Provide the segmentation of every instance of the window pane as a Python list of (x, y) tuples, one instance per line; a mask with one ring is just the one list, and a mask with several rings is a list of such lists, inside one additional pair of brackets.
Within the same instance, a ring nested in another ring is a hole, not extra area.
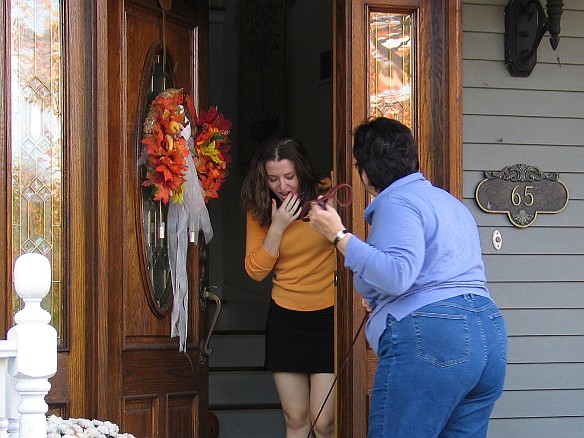
[[(42, 304), (52, 315), (52, 322), (59, 335), (59, 342), (62, 343), (63, 322), (63, 252), (64, 248), (63, 229), (63, 187), (62, 170), (63, 166), (62, 107), (61, 10), (59, 0), (9, 0), (11, 24), (10, 40), (11, 54), (11, 105), (12, 199), (12, 264), (20, 254), (34, 252), (47, 256), (52, 266), (52, 284), (50, 292)], [(15, 303), (15, 310), (20, 309), (20, 303)]]
[[(143, 222), (143, 237), (147, 261), (147, 265), (153, 296), (153, 302), (158, 310), (167, 307), (172, 296), (172, 286), (169, 257), (167, 252), (166, 233), (165, 225), (168, 217), (168, 205), (164, 205), (161, 201), (154, 201), (154, 196), (152, 192), (152, 187), (141, 186), (142, 196)], [(152, 101), (164, 90), (172, 87), (172, 78), (165, 73), (163, 62), (164, 55), (160, 52), (154, 60), (146, 106), (144, 110), (144, 118), (146, 119)], [(139, 182), (146, 181), (146, 164), (140, 167)], [(142, 154), (142, 145), (138, 146), (138, 154)], [(166, 70), (170, 71), (167, 64)]]
[(369, 16), (370, 46), (370, 81), (369, 85), (370, 103), (369, 116), (383, 116), (396, 119), (412, 128), (412, 123), (413, 69), (414, 54), (412, 48), (412, 35), (414, 35), (412, 27), (412, 14), (373, 12)]

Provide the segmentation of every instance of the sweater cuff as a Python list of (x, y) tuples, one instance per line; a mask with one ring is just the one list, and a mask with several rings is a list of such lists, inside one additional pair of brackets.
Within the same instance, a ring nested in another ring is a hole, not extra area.
[(280, 254), (274, 255), (269, 252), (262, 246), (260, 246), (255, 254), (256, 263), (259, 267), (270, 270), (272, 269), (279, 255)]

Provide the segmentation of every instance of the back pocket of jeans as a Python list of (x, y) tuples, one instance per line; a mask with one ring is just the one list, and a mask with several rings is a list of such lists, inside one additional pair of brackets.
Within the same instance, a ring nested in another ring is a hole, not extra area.
[(412, 315), (416, 337), (417, 347), (417, 353), (420, 358), (441, 367), (446, 367), (469, 361), (470, 349), (470, 345), (468, 324), (466, 316), (462, 315), (441, 314), (433, 313), (414, 312)]
[(492, 322), (495, 329), (498, 334), (501, 350), (502, 356), (505, 361), (507, 361), (507, 334), (505, 322), (503, 316), (500, 311), (498, 311), (488, 316), (491, 322)]

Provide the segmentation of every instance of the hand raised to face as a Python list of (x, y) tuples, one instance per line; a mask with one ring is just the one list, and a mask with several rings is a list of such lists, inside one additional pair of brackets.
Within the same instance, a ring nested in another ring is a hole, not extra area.
[(285, 229), (300, 216), (300, 199), (296, 193), (290, 192), (282, 202), (281, 206), (277, 208), (276, 200), (272, 198), (272, 225), (281, 231)]

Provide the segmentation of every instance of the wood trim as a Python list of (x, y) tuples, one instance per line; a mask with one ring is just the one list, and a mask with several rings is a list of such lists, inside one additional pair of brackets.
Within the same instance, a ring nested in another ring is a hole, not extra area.
[(462, 4), (463, 0), (449, 0), (447, 20), (450, 24), (449, 31), (449, 54), (448, 61), (449, 81), (449, 143), (449, 168), (446, 174), (450, 178), (445, 185), (450, 193), (459, 199), (463, 200), (463, 110), (462, 106), (463, 98), (463, 51)]
[(462, 0), (420, 0), (419, 19), (419, 33), (420, 49), (417, 53), (417, 68), (420, 72), (417, 81), (417, 89), (419, 93), (419, 99), (417, 103), (418, 121), (415, 132), (420, 148), (420, 167), (425, 176), (436, 185), (450, 191), (459, 198), (462, 196), (462, 25)]
[[(123, 343), (120, 320), (122, 322), (122, 298), (124, 254), (122, 252), (123, 245), (115, 235), (121, 235), (123, 224), (120, 215), (115, 214), (107, 216), (107, 229), (103, 228), (104, 234), (103, 252), (107, 253), (107, 264), (103, 266), (104, 273), (107, 273), (107, 280), (99, 294), (105, 296), (111, 291), (116, 291), (114, 296), (107, 300), (107, 307), (101, 311), (106, 311), (107, 320), (98, 322), (101, 330), (97, 333), (101, 346), (107, 350), (107, 378), (100, 373), (100, 382), (107, 384), (107, 393), (103, 395), (103, 403), (101, 409), (103, 418), (107, 418), (123, 427), (120, 423), (124, 415), (119, 401), (122, 395), (122, 347)], [(107, 1), (107, 22), (103, 33), (107, 36), (107, 45), (100, 45), (98, 49), (104, 51), (103, 58), (108, 60), (103, 73), (108, 78), (107, 93), (116, 96), (125, 96), (123, 80), (125, 75), (120, 59), (124, 58), (115, 54), (123, 50), (123, 27), (124, 5), (123, 0)], [(115, 150), (125, 143), (125, 115), (122, 109), (124, 105), (121, 98), (114, 98), (108, 102), (106, 111), (109, 115), (107, 121), (107, 139), (103, 139), (108, 153), (113, 149), (113, 156), (117, 156)], [(108, 161), (108, 191), (118, 190), (117, 185), (121, 184), (123, 163)], [(119, 205), (109, 205), (110, 198), (107, 194), (102, 201), (107, 202), (108, 210), (117, 210)], [(117, 263), (110, 266), (109, 254), (117, 254)], [(107, 321), (117, 321), (118, 323), (109, 325)]]
[[(10, 165), (9, 152), (9, 126), (8, 122), (9, 114), (8, 103), (11, 99), (11, 90), (8, 70), (9, 58), (7, 43), (9, 39), (9, 28), (8, 24), (9, 16), (7, 9), (9, 5), (5, 2), (0, 2), (0, 44), (0, 66), (0, 82), (2, 95), (6, 97), (0, 100), (0, 266), (0, 286), (5, 291), (12, 290), (12, 267), (8, 262), (10, 255), (11, 228), (8, 222), (9, 202), (11, 194), (11, 186), (8, 182), (8, 169)], [(0, 326), (5, 334), (11, 326), (12, 300), (4, 299), (0, 313)]]
[[(354, 100), (354, 93), (352, 89), (354, 68), (355, 64), (363, 63), (363, 53), (352, 49), (352, 34), (363, 28), (363, 23), (354, 23), (352, 18), (361, 16), (355, 9), (354, 3), (343, 0), (337, 0), (334, 4), (334, 52), (333, 59), (335, 67), (333, 73), (334, 99), (333, 106), (335, 110), (333, 117), (334, 129), (334, 171), (336, 180), (349, 183), (354, 188), (354, 197), (352, 206), (339, 210), (345, 226), (363, 237), (362, 231), (365, 227), (362, 213), (365, 202), (365, 192), (361, 182), (352, 165), (352, 130), (356, 125), (352, 115), (364, 113), (363, 101)], [(356, 341), (352, 352), (348, 351), (361, 320), (357, 316), (359, 312), (359, 301), (353, 289), (351, 272), (343, 268), (342, 256), (338, 257), (338, 283), (336, 303), (336, 367), (337, 373), (348, 354), (347, 366), (339, 376), (337, 386), (336, 435), (341, 437), (366, 436), (367, 419), (362, 416), (366, 402), (365, 393), (354, 388), (355, 382), (366, 382), (366, 365), (360, 352), (365, 350), (365, 340), (363, 331)]]
[(93, 204), (94, 234), (93, 270), (90, 304), (86, 321), (90, 324), (91, 336), (95, 346), (92, 351), (91, 362), (91, 372), (94, 377), (91, 382), (93, 396), (90, 401), (90, 411), (95, 413), (96, 418), (109, 418), (109, 411), (108, 397), (110, 385), (115, 384), (117, 379), (121, 380), (118, 373), (112, 378), (110, 367), (110, 351), (107, 339), (102, 333), (108, 333), (111, 329), (109, 322), (108, 275), (109, 256), (108, 247), (109, 221), (108, 210), (109, 172), (98, 171), (102, 169), (108, 169), (109, 163), (108, 134), (109, 119), (108, 104), (109, 87), (108, 74), (108, 24), (107, 19), (109, 12), (108, 6), (110, 2), (92, 0), (94, 20), (94, 38), (92, 42), (95, 64), (93, 71), (93, 93), (94, 123), (95, 147), (100, 153), (95, 155), (95, 165), (92, 171), (92, 179), (100, 190), (96, 191)]
[(86, 4), (74, 5), (66, 3), (63, 10), (65, 51), (64, 72), (64, 150), (66, 174), (65, 200), (66, 258), (65, 263), (66, 285), (64, 299), (68, 309), (68, 318), (65, 324), (65, 342), (69, 350), (58, 354), (67, 354), (69, 358), (69, 415), (75, 417), (87, 414), (87, 334), (85, 319), (86, 313), (87, 271), (92, 259), (92, 253), (87, 251), (87, 244), (91, 242), (92, 234), (88, 232), (86, 225), (86, 205), (92, 204), (85, 199), (96, 189), (90, 183), (87, 176), (87, 169), (92, 159), (93, 134), (88, 103), (91, 97), (91, 84), (89, 80), (91, 69), (91, 59), (86, 56), (91, 29), (87, 29), (87, 20), (90, 16)]

